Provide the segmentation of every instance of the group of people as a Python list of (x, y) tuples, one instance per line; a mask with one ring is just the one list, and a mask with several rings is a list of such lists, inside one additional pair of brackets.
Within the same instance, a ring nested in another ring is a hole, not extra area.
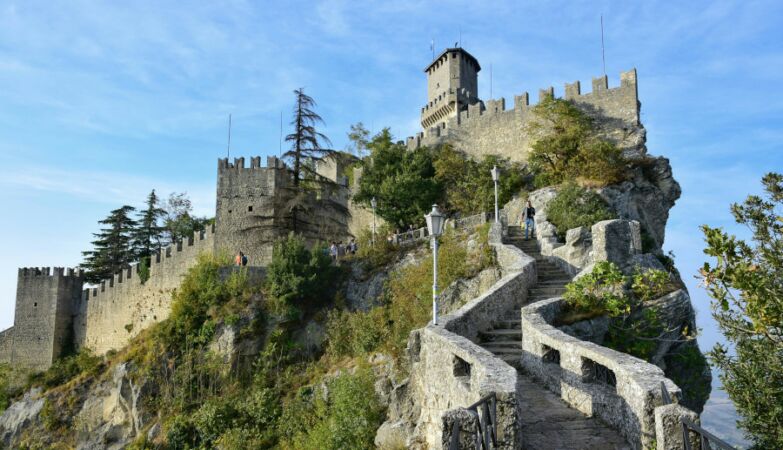
[(235, 257), (234, 261), (236, 266), (247, 266), (248, 260), (247, 256), (241, 251), (239, 251)]
[(339, 262), (339, 260), (349, 254), (352, 255), (356, 254), (358, 249), (358, 245), (355, 239), (356, 238), (352, 238), (348, 243), (344, 245), (342, 241), (332, 241), (328, 249), (330, 257), (335, 264)]

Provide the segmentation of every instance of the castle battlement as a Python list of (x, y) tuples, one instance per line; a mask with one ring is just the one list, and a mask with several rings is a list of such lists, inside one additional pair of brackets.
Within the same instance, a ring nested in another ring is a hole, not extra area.
[[(407, 138), (405, 142), (408, 149), (441, 144), (449, 140), (458, 148), (468, 154), (478, 156), (494, 153), (503, 155), (515, 160), (524, 160), (524, 155), (530, 146), (524, 133), (524, 125), (529, 121), (529, 112), (535, 105), (530, 105), (530, 93), (524, 92), (513, 97), (513, 108), (506, 110), (506, 98), (499, 98), (476, 102), (458, 110), (452, 117), (438, 118), (439, 123)], [(600, 121), (604, 118), (623, 121), (629, 129), (639, 126), (639, 111), (637, 77), (636, 69), (620, 73), (620, 86), (608, 88), (608, 79), (606, 75), (592, 79), (592, 92), (581, 93), (581, 82), (565, 83), (564, 98), (572, 102)], [(538, 103), (547, 97), (554, 97), (554, 88), (550, 87), (538, 90)], [(438, 102), (437, 96), (432, 107), (437, 110)], [(421, 110), (426, 113), (430, 105)]]
[(49, 267), (34, 267), (30, 268), (18, 268), (18, 276), (26, 278), (29, 277), (72, 277), (79, 278), (83, 276), (83, 271), (79, 268)]
[(261, 156), (250, 157), (250, 168), (245, 167), (245, 158), (243, 157), (234, 158), (234, 162), (230, 162), (228, 158), (222, 158), (218, 160), (218, 168), (219, 172), (230, 170), (276, 169), (281, 169), (286, 167), (285, 163), (280, 159), (274, 156), (268, 156), (266, 168), (261, 165)]

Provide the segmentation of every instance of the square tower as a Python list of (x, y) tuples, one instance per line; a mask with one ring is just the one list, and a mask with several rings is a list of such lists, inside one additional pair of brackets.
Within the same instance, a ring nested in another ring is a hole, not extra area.
[(425, 129), (438, 125), (445, 124), (448, 118), (456, 116), (459, 111), (466, 110), (468, 106), (479, 102), (478, 93), (477, 75), (481, 68), (476, 58), (462, 48), (448, 48), (433, 60), (424, 70), (427, 75), (427, 91), (428, 103), (422, 108), (421, 119), (421, 125)]

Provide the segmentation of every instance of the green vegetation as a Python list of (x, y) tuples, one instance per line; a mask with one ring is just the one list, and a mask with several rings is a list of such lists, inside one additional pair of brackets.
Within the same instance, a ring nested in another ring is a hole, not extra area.
[(575, 180), (584, 185), (602, 186), (620, 182), (625, 178), (625, 160), (620, 149), (612, 143), (601, 138), (593, 120), (570, 101), (548, 97), (533, 108), (534, 118), (527, 130), (534, 138), (529, 160), (535, 175), (535, 185), (539, 187), (558, 184), (570, 179)]
[(616, 218), (615, 214), (611, 212), (606, 202), (596, 193), (572, 183), (566, 183), (559, 190), (556, 196), (548, 205), (547, 214), (548, 220), (556, 227), (559, 238), (564, 239), (567, 230), (583, 226), (590, 227), (597, 222)]
[(133, 244), (133, 235), (138, 223), (129, 216), (136, 209), (126, 205), (110, 212), (110, 216), (98, 223), (108, 226), (101, 229), (99, 233), (94, 233), (96, 240), (92, 241), (93, 250), (83, 252), (85, 260), (82, 266), (86, 271), (85, 280), (92, 283), (97, 283), (128, 267), (130, 263), (135, 260), (136, 256)]
[(307, 250), (303, 238), (292, 233), (288, 237), (277, 242), (274, 247), (272, 260), (267, 269), (265, 288), (268, 295), (274, 301), (275, 311), (285, 316), (296, 317), (300, 314), (302, 307), (315, 304), (326, 299), (331, 299), (338, 286), (338, 268), (333, 266), (325, 247), (317, 246)]
[(453, 149), (450, 145), (446, 144), (437, 151), (434, 158), (435, 178), (442, 190), (442, 201), (445, 211), (456, 212), (466, 215), (492, 211), (494, 207), (494, 183), (489, 172), (496, 165), (501, 174), (498, 186), (499, 206), (507, 202), (525, 186), (526, 168), (518, 163), (511, 163), (507, 160), (493, 155), (486, 156), (480, 161), (475, 161), (463, 153)]
[(28, 385), (50, 388), (60, 385), (72, 379), (82, 375), (93, 376), (97, 375), (103, 368), (102, 359), (93, 355), (88, 349), (83, 349), (77, 353), (58, 359), (45, 371), (31, 374), (28, 380)]
[(732, 204), (731, 210), (736, 222), (749, 228), (752, 234), (752, 245), (718, 228), (703, 226), (707, 247), (703, 252), (716, 259), (715, 264), (705, 263), (701, 271), (704, 285), (712, 298), (713, 315), (726, 338), (730, 341), (734, 349), (733, 354), (725, 345), (717, 344), (709, 354), (710, 360), (721, 372), (720, 377), (724, 387), (742, 417), (739, 424), (758, 448), (783, 448), (783, 193), (783, 174), (769, 173), (762, 178), (766, 197), (751, 195), (741, 204)]
[(410, 224), (422, 224), (424, 215), (430, 211), (432, 204), (437, 202), (441, 195), (441, 187), (435, 179), (435, 173), (431, 152), (424, 147), (409, 152), (404, 145), (394, 142), (388, 127), (373, 137), (367, 145), (371, 153), (371, 164), (366, 164), (360, 181), (359, 191), (353, 200), (368, 205), (373, 197), (377, 200), (377, 214), (392, 225), (406, 229)]
[[(596, 264), (592, 272), (573, 281), (566, 286), (566, 292), (563, 296), (567, 304), (567, 308), (560, 322), (568, 324), (594, 317), (606, 315), (611, 319), (608, 332), (605, 338), (605, 344), (609, 347), (649, 361), (657, 348), (660, 341), (668, 331), (660, 318), (658, 309), (645, 303), (674, 291), (676, 287), (667, 272), (655, 269), (642, 270), (637, 269), (631, 277), (625, 276), (614, 263), (603, 261)], [(684, 341), (693, 330), (686, 329), (682, 331)]]
[[(426, 325), (431, 318), (432, 294), (431, 290), (432, 270), (432, 255), (402, 269), (391, 274), (386, 286), (386, 297), (383, 304), (365, 312), (334, 311), (330, 313), (327, 328), (329, 346), (326, 352), (335, 357), (345, 356), (356, 357), (380, 350), (399, 357), (404, 351), (410, 331)], [(451, 230), (442, 237), (439, 249), (439, 283), (444, 288), (459, 278), (467, 278), (473, 276), (486, 267), (492, 264), (492, 252), (487, 240), (488, 226), (479, 233), (482, 237), (476, 248), (469, 252), (461, 242), (465, 237), (462, 232)]]

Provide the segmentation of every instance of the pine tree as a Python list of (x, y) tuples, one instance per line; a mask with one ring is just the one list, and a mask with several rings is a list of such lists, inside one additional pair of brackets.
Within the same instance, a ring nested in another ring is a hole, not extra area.
[(136, 209), (126, 205), (118, 209), (111, 211), (108, 217), (98, 223), (108, 226), (93, 234), (97, 239), (92, 241), (93, 250), (82, 252), (86, 260), (81, 265), (86, 271), (86, 281), (96, 283), (112, 276), (117, 272), (128, 267), (137, 257), (133, 244), (133, 235), (137, 225), (136, 221), (131, 218), (131, 215)]
[(147, 196), (146, 207), (138, 216), (138, 225), (134, 231), (133, 242), (135, 252), (140, 261), (144, 260), (148, 261), (151, 256), (162, 248), (165, 229), (160, 223), (161, 219), (165, 216), (166, 211), (159, 207), (159, 199), (154, 190)]
[(288, 207), (291, 212), (294, 232), (297, 228), (297, 211), (301, 209), (305, 197), (304, 192), (313, 189), (322, 184), (334, 184), (334, 182), (321, 176), (316, 173), (317, 164), (336, 152), (332, 149), (323, 146), (332, 144), (326, 136), (316, 130), (316, 125), (324, 123), (323, 119), (312, 109), (316, 106), (316, 102), (301, 89), (293, 90), (296, 97), (292, 124), (294, 131), (286, 136), (285, 140), (291, 143), (291, 149), (283, 155), (292, 165), (293, 186), (294, 196)]

